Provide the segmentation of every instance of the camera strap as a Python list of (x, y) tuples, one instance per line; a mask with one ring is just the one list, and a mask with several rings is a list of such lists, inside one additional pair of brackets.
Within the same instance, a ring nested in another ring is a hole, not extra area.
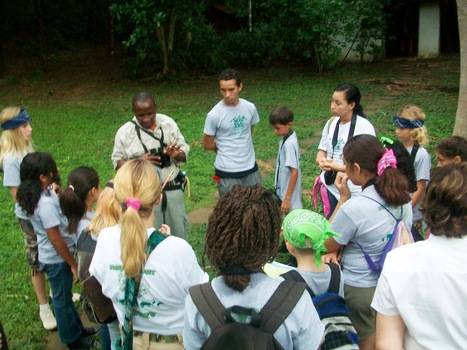
[[(338, 121), (337, 121), (332, 140), (332, 154), (331, 159), (333, 159), (334, 151), (335, 146), (337, 145), (337, 140), (339, 131), (340, 117)], [(347, 139), (348, 140), (353, 137), (356, 124), (356, 122), (357, 116), (355, 112), (352, 116), (351, 122)]]
[(144, 150), (145, 153), (149, 152), (148, 148), (146, 146), (142, 141), (141, 136), (141, 130), (153, 138), (157, 141), (159, 141), (161, 149), (163, 146), (164, 148), (164, 135), (163, 130), (164, 129), (160, 128), (161, 132), (161, 137), (160, 139), (156, 137), (153, 133), (147, 130), (142, 128), (132, 120), (131, 123), (133, 123), (135, 126), (135, 130)]

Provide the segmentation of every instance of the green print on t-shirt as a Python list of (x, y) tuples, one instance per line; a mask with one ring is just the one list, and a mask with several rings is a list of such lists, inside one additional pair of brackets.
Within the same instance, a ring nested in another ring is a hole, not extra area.
[(241, 116), (235, 117), (232, 120), (235, 129), (243, 128), (245, 124), (245, 120), (248, 119), (244, 116), (243, 116), (239, 115)]
[(245, 121), (248, 119), (244, 116), (239, 115), (239, 116), (232, 118), (231, 122), (233, 126), (234, 127), (230, 129), (229, 136), (235, 138), (241, 138), (248, 130), (249, 129), (245, 129)]

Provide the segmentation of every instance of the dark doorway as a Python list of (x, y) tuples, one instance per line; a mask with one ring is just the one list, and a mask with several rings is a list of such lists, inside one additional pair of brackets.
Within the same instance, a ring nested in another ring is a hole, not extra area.
[(457, 8), (455, 0), (445, 0), (440, 2), (440, 47), (441, 53), (459, 53), (460, 51), (459, 31), (458, 27)]
[(408, 57), (413, 56), (417, 56), (418, 48), (419, 7), (419, 4), (411, 4), (409, 5), (402, 5), (386, 10), (391, 11), (391, 16), (388, 23), (386, 38), (386, 56), (391, 57), (400, 56), (404, 56)]

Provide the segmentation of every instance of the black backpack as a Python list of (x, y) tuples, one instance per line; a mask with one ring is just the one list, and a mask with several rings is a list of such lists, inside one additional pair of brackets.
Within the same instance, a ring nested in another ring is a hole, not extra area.
[[(322, 322), (325, 326), (325, 330), (323, 335), (320, 350), (332, 350), (336, 349), (349, 350), (359, 349), (357, 333), (348, 316), (348, 308), (344, 299), (339, 295), (340, 281), (340, 269), (338, 265), (333, 263), (329, 263), (331, 270), (331, 278), (327, 293), (317, 295), (307, 286), (307, 290), (311, 297), (314, 305)], [(297, 270), (291, 270), (281, 275), (285, 280), (306, 282)]]
[[(191, 287), (189, 291), (193, 301), (201, 314), (211, 328), (211, 334), (200, 349), (212, 350), (265, 350), (270, 349), (283, 350), (282, 346), (274, 337), (274, 333), (285, 320), (294, 308), (306, 288), (306, 284), (289, 281), (283, 281), (259, 313), (252, 309), (236, 306), (226, 309), (220, 301), (212, 288), (211, 283), (207, 283)], [(236, 322), (231, 314), (249, 318), (251, 322), (247, 323)]]

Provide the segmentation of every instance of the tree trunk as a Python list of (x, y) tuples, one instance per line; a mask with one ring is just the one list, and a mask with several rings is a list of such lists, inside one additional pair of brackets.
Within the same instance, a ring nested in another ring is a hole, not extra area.
[(467, 0), (457, 0), (458, 23), (459, 31), (460, 53), (460, 73), (459, 96), (456, 117), (453, 134), (467, 138)]
[(165, 33), (163, 25), (157, 25), (156, 23), (156, 30), (158, 39), (162, 54), (163, 64), (162, 75), (167, 75), (169, 71), (169, 67), (168, 54), (165, 37)]
[(171, 16), (169, 30), (169, 36), (168, 49), (169, 59), (173, 52), (174, 42), (175, 32), (176, 22), (177, 18), (175, 8), (172, 11)]

